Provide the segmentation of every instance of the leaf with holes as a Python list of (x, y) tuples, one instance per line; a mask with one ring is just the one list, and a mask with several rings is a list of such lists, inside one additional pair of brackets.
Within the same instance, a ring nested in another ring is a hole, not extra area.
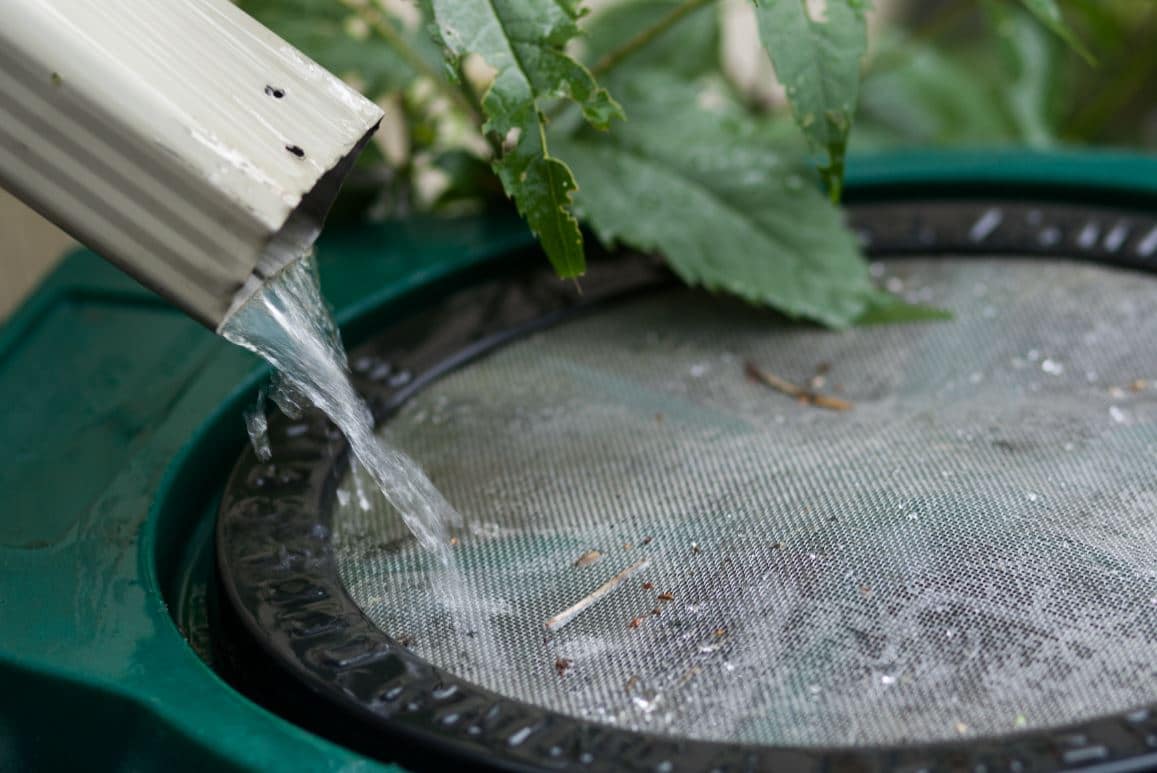
[(858, 94), (861, 62), (866, 50), (865, 0), (759, 0), (756, 7), (760, 35), (775, 67), (778, 78), (784, 84), (795, 119), (813, 147), (825, 155), (820, 170), (834, 200), (838, 200), (841, 192), (846, 149)]
[[(835, 327), (847, 326), (869, 311), (879, 318), (888, 318), (889, 309), (903, 304), (873, 287), (853, 234), (843, 225), (841, 213), (820, 191), (806, 169), (780, 155), (767, 141), (766, 128), (740, 108), (727, 105), (706, 109), (703, 91), (664, 72), (634, 73), (630, 80), (616, 85), (632, 118), (607, 135), (589, 131), (551, 138), (555, 151), (577, 171), (584, 185), (576, 195), (576, 209), (606, 244), (622, 243), (643, 251), (661, 253), (680, 277), (692, 284), (726, 291), (751, 301)], [(913, 309), (910, 314), (923, 318), (928, 315)]]
[(585, 266), (581, 232), (571, 209), (571, 194), (577, 187), (568, 165), (551, 156), (546, 138), (543, 102), (563, 98), (577, 102), (589, 124), (605, 129), (622, 111), (584, 66), (567, 55), (563, 48), (577, 33), (578, 10), (573, 0), (528, 3), (523, 0), (431, 0), (436, 27), (454, 69), (460, 69), (464, 58), (474, 53), (495, 71), (493, 80), (480, 101), (487, 120), (483, 129), (503, 145), (494, 167), (505, 188), (537, 236), (560, 277), (580, 276)]

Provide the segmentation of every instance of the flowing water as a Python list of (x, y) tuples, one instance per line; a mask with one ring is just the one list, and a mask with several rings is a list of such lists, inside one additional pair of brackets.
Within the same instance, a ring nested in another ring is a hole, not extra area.
[[(350, 380), (347, 357), (334, 322), (322, 298), (314, 260), (309, 255), (288, 265), (281, 273), (271, 279), (225, 322), (219, 332), (228, 340), (262, 356), (276, 369), (273, 398), (290, 415), (300, 410), (303, 398), (324, 412), (344, 433), (356, 458), (423, 547), (436, 555), (444, 566), (449, 566), (448, 525), (457, 522), (459, 517), (418, 466), (408, 456), (391, 447), (374, 433), (374, 422), (368, 406), (356, 392)], [(268, 449), (264, 433), (264, 414), (260, 407), (246, 418), (259, 454)]]

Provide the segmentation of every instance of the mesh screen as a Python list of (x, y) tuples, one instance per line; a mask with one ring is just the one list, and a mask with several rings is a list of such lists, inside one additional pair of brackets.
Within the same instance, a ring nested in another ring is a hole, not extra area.
[[(335, 524), (341, 574), (354, 599), (377, 624), (435, 664), (495, 691), (568, 714), (642, 730), (708, 739), (807, 745), (889, 744), (991, 734), (1070, 722), (1153, 702), (1157, 695), (1157, 496), (1157, 389), (1144, 381), (1157, 363), (1157, 283), (1144, 275), (1082, 264), (1031, 260), (903, 260), (877, 267), (890, 288), (953, 311), (955, 320), (834, 332), (789, 325), (750, 307), (675, 288), (627, 301), (507, 346), (424, 390), (384, 430), (423, 465), (465, 519), (454, 550), (465, 589), (449, 594), (394, 513), (355, 478), (342, 484)], [(845, 413), (803, 404), (744, 377), (746, 360), (795, 383), (814, 384), (855, 404)], [(645, 556), (651, 562), (556, 633), (545, 631), (544, 622)], [(594, 549), (602, 558), (576, 567), (579, 557)]]

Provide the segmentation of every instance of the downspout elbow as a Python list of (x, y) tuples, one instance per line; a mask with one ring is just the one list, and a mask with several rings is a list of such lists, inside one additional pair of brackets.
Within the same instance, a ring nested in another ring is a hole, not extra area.
[(225, 0), (139, 0), (111, 3), (100, 0), (8, 0), (0, 33), (0, 183), (78, 239), (214, 330), (264, 279), (307, 250), (316, 237), (340, 185), (383, 115), (376, 106)]

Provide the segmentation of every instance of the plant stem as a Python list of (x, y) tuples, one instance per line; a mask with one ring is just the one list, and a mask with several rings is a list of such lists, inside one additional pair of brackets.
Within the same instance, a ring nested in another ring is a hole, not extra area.
[(483, 118), (462, 91), (451, 83), (434, 67), (412, 48), (391, 24), (384, 18), (380, 12), (369, 6), (359, 6), (351, 0), (341, 0), (343, 5), (353, 11), (380, 37), (416, 72), (430, 79), (437, 90), (470, 116), (474, 122), (480, 124)]
[[(1123, 66), (1116, 68), (1117, 72), (1125, 73), (1100, 89), (1081, 109), (1073, 111), (1067, 123), (1066, 134), (1080, 141), (1096, 141), (1107, 124), (1120, 119), (1119, 115), (1142, 90), (1157, 68), (1157, 49), (1145, 43), (1151, 36), (1154, 25), (1148, 23), (1140, 25), (1141, 33), (1133, 37), (1134, 44), (1123, 43), (1122, 50), (1130, 50), (1131, 54)], [(1157, 12), (1151, 7), (1147, 19), (1157, 18)]]
[(649, 28), (643, 30), (627, 41), (607, 54), (595, 64), (591, 71), (595, 77), (604, 75), (617, 66), (625, 59), (648, 45), (689, 14), (714, 1), (712, 0), (685, 0), (669, 13)]

